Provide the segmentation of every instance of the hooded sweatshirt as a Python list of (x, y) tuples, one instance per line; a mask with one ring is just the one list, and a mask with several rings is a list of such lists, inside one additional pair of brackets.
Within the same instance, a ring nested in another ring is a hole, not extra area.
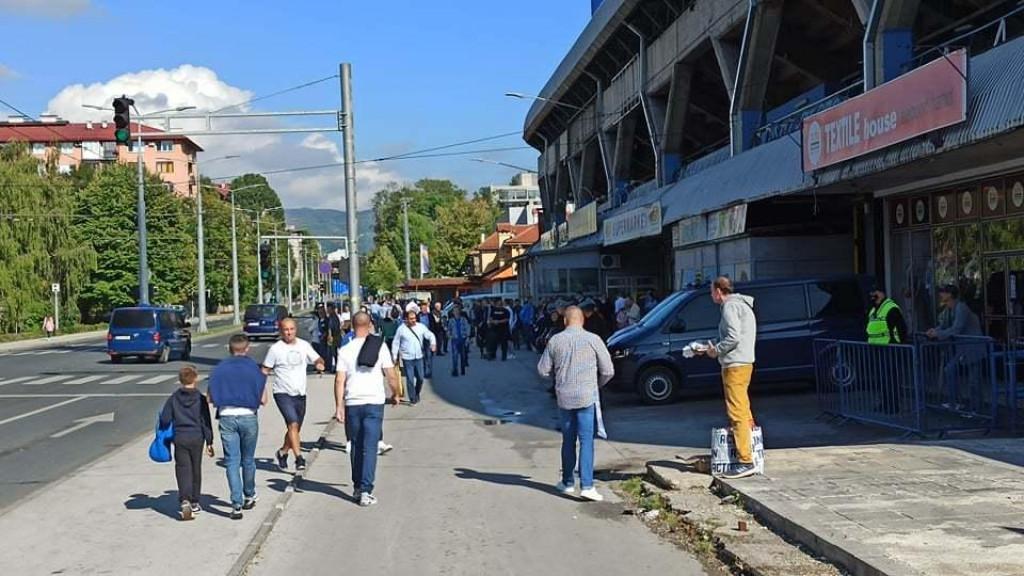
[(204, 395), (195, 389), (178, 388), (167, 400), (160, 414), (160, 427), (164, 428), (173, 421), (175, 439), (189, 440), (202, 439), (207, 444), (213, 444), (213, 435), (209, 407)]
[(754, 300), (751, 296), (733, 293), (727, 296), (722, 305), (722, 313), (719, 329), (720, 342), (715, 345), (719, 355), (718, 360), (723, 367), (754, 364), (755, 360), (756, 320), (753, 308)]

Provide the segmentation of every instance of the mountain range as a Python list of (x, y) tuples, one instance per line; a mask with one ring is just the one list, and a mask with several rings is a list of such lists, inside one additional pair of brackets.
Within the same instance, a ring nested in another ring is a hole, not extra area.
[[(299, 208), (285, 210), (287, 224), (306, 230), (312, 235), (327, 236), (347, 236), (346, 212), (332, 209)], [(360, 237), (359, 242), (359, 249), (361, 254), (367, 254), (374, 248), (375, 215), (372, 209), (357, 211), (357, 226)], [(339, 241), (324, 240), (320, 244), (327, 253), (343, 246)]]

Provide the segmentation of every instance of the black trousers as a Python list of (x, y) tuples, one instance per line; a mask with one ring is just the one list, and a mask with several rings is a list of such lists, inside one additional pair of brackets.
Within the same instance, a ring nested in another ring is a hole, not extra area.
[(201, 466), (204, 447), (203, 438), (175, 438), (174, 445), (175, 472), (178, 489), (179, 502), (187, 500), (191, 503), (198, 503), (201, 492)]
[(488, 331), (488, 357), (495, 360), (497, 349), (500, 346), (502, 353), (502, 360), (506, 360), (508, 351), (509, 332), (507, 327), (491, 327)]

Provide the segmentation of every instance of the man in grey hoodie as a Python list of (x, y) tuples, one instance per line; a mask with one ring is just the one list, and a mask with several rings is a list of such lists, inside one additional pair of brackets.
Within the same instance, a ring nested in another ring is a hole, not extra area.
[(729, 479), (741, 478), (753, 475), (755, 471), (751, 446), (751, 430), (754, 425), (754, 419), (751, 412), (748, 391), (755, 361), (756, 323), (752, 297), (735, 293), (730, 278), (722, 276), (716, 279), (711, 286), (711, 298), (723, 308), (719, 327), (720, 341), (707, 349), (706, 354), (712, 358), (717, 358), (722, 368), (722, 376), (727, 414), (730, 421), (739, 461), (723, 477)]

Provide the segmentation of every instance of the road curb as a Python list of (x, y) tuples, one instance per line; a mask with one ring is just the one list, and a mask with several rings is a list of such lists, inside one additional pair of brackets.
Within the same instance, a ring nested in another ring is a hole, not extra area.
[(742, 498), (747, 509), (763, 524), (786, 538), (803, 546), (815, 555), (824, 558), (855, 576), (902, 576), (906, 573), (877, 565), (868, 559), (823, 535), (818, 534), (789, 517), (783, 512), (766, 505), (729, 481), (715, 477), (711, 486), (725, 496), (737, 496)]
[(308, 455), (306, 469), (295, 473), (282, 494), (277, 499), (270, 514), (263, 520), (260, 526), (228, 572), (226, 576), (244, 576), (248, 571), (259, 550), (266, 541), (283, 513), (295, 490), (301, 483), (305, 476), (311, 469), (330, 435), (335, 429), (338, 423), (332, 416), (330, 420), (323, 428), (315, 445)]

